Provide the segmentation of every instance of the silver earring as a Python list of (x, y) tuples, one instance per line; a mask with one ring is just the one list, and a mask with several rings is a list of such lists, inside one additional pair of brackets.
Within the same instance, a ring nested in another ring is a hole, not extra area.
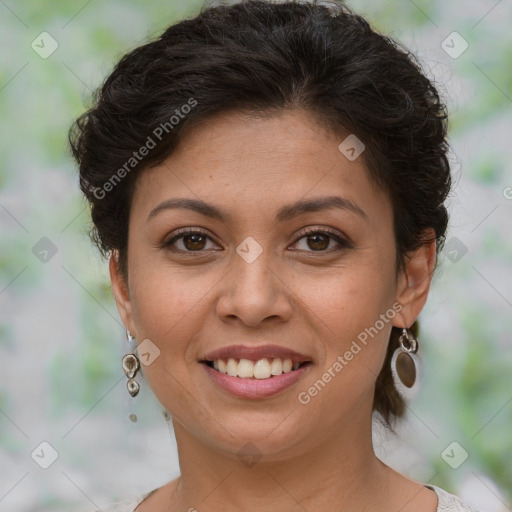
[(420, 361), (416, 354), (419, 348), (419, 342), (410, 330), (404, 328), (399, 338), (399, 346), (395, 351), (391, 360), (391, 370), (394, 383), (396, 388), (404, 399), (409, 400), (413, 398), (417, 393), (419, 388), (420, 374)]
[[(132, 353), (130, 353), (123, 356), (122, 361), (122, 367), (127, 377), (128, 377), (127, 386), (128, 391), (133, 398), (139, 393), (140, 387), (138, 383), (134, 378), (140, 368), (140, 362), (137, 356)], [(134, 338), (127, 329), (127, 336), (129, 343), (133, 342)]]

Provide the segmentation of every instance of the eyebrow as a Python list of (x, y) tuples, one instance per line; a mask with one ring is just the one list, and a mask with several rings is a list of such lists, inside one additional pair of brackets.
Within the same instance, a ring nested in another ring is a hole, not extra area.
[[(282, 222), (290, 220), (300, 215), (311, 212), (316, 212), (336, 208), (353, 213), (368, 221), (368, 216), (359, 206), (349, 199), (338, 196), (325, 196), (300, 201), (280, 208), (276, 216), (277, 222)], [(164, 201), (151, 210), (148, 217), (149, 220), (161, 212), (170, 209), (177, 209), (181, 208), (191, 210), (205, 216), (213, 218), (223, 222), (228, 222), (233, 220), (232, 215), (213, 205), (200, 200), (187, 198), (172, 198)]]

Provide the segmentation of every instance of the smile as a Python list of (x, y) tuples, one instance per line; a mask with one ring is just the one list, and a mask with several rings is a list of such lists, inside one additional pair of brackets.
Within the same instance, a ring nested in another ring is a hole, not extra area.
[(233, 377), (237, 377), (249, 379), (266, 379), (296, 370), (303, 365), (310, 361), (302, 362), (295, 362), (291, 359), (275, 358), (271, 359), (267, 358), (262, 358), (254, 361), (246, 358), (229, 358), (227, 359), (217, 359), (214, 361), (203, 361), (209, 366), (222, 373)]
[(312, 366), (312, 361), (296, 362), (290, 359), (272, 358), (274, 359), (265, 358), (256, 360), (228, 358), (211, 361), (205, 360), (201, 362), (204, 369), (217, 386), (235, 396), (241, 398), (258, 399), (273, 396), (289, 387), (303, 377)]

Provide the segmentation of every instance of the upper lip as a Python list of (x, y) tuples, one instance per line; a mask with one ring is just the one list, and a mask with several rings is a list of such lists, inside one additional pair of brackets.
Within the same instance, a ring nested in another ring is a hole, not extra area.
[(299, 353), (291, 349), (277, 345), (271, 344), (263, 345), (232, 345), (220, 348), (213, 351), (204, 356), (201, 360), (213, 361), (220, 359), (229, 359), (227, 358), (257, 360), (265, 358), (275, 358), (290, 359), (294, 362), (300, 362), (312, 361), (309, 356)]

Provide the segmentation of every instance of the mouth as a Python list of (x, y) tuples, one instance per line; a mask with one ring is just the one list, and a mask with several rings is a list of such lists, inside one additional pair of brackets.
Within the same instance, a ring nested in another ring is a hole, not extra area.
[(313, 367), (313, 362), (308, 360), (296, 361), (292, 359), (271, 358), (267, 357), (255, 360), (230, 358), (222, 358), (213, 360), (207, 359), (199, 361), (204, 369), (206, 374), (217, 388), (237, 399), (252, 400), (258, 400), (270, 398), (278, 395), (293, 387), (297, 382), (305, 377)]
[(308, 366), (312, 365), (312, 361), (297, 361), (290, 358), (263, 358), (254, 360), (243, 358), (220, 358), (213, 360), (202, 360), (201, 363), (206, 365), (217, 372), (242, 379), (255, 380), (261, 380), (272, 379), (281, 375), (291, 373)]

